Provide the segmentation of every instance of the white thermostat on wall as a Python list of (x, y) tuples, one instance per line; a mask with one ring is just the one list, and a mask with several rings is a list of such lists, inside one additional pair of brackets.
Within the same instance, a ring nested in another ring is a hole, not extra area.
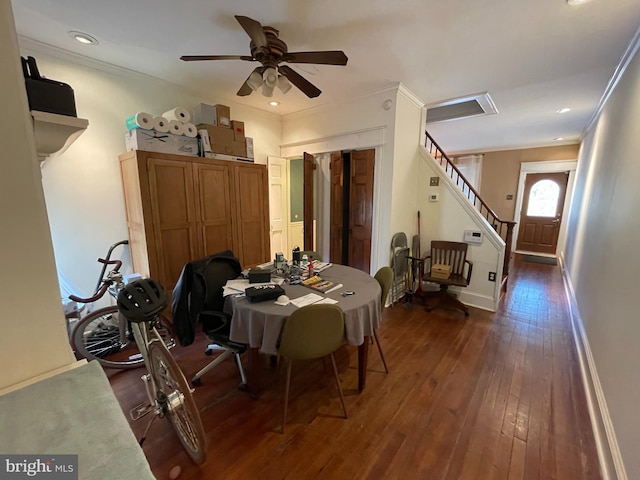
[(469, 230), (465, 230), (464, 235), (464, 240), (466, 243), (475, 244), (482, 244), (483, 240), (483, 233), (480, 231)]

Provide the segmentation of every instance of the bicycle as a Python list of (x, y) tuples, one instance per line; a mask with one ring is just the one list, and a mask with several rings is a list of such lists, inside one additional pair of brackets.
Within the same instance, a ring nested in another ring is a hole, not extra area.
[[(89, 361), (95, 359), (104, 367), (122, 369), (138, 368), (145, 363), (133, 336), (130, 322), (119, 314), (117, 306), (113, 305), (98, 309), (80, 318), (72, 330), (70, 336), (70, 343), (75, 353)], [(122, 245), (128, 245), (128, 240), (123, 240), (111, 245), (105, 258), (98, 258), (98, 262), (103, 264), (93, 296), (86, 298), (70, 295), (70, 299), (78, 303), (87, 304), (99, 301), (107, 292), (115, 299), (124, 286), (123, 276), (120, 271), (122, 260), (111, 260), (111, 256), (115, 248)], [(156, 326), (168, 349), (176, 345), (172, 335), (171, 323), (161, 315), (155, 320)], [(109, 265), (114, 267), (107, 273), (106, 271)]]
[(204, 461), (206, 454), (206, 439), (201, 419), (190, 388), (180, 368), (168, 349), (156, 327), (160, 312), (167, 306), (164, 290), (160, 284), (151, 279), (143, 279), (127, 284), (118, 295), (118, 306), (120, 313), (130, 321), (134, 337), (148, 371), (142, 378), (146, 388), (149, 404), (136, 407), (132, 410), (132, 418), (136, 420), (150, 412), (154, 414), (139, 442), (141, 446), (154, 420), (159, 417), (168, 418), (187, 453), (195, 463), (199, 464)]

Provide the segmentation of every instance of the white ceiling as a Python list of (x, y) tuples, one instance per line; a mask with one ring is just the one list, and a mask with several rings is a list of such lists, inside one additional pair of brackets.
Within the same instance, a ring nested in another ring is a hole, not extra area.
[[(233, 17), (241, 14), (278, 29), (290, 51), (343, 50), (349, 58), (347, 66), (290, 65), (324, 92), (317, 99), (309, 99), (295, 88), (285, 95), (274, 91), (274, 99), (281, 101), (278, 111), (284, 114), (371, 93), (400, 82), (429, 106), (454, 97), (490, 92), (499, 114), (433, 124), (427, 129), (447, 152), (483, 151), (578, 142), (620, 60), (640, 25), (640, 0), (597, 0), (571, 7), (563, 0), (330, 0), (312, 2), (297, 0), (128, 0), (12, 0), (18, 35), (72, 52), (181, 84), (201, 93), (213, 88), (226, 99), (233, 96), (257, 63), (238, 61), (181, 62), (180, 55), (214, 54), (249, 55), (249, 38)], [(70, 29), (85, 32), (100, 40), (97, 46), (83, 46), (67, 36)], [(258, 91), (247, 97), (234, 97), (237, 102), (272, 111)], [(555, 113), (561, 107), (571, 107), (569, 114)]]

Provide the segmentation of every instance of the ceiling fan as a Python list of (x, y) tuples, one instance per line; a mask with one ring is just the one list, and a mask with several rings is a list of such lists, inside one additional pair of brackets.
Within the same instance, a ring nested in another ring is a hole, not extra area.
[(250, 55), (189, 55), (179, 57), (184, 61), (223, 60), (241, 60), (255, 62), (260, 62), (261, 66), (255, 68), (237, 92), (237, 96), (247, 96), (262, 85), (264, 96), (272, 96), (273, 89), (277, 86), (284, 94), (294, 85), (310, 98), (318, 97), (322, 91), (287, 65), (281, 65), (282, 62), (295, 63), (334, 65), (345, 66), (349, 60), (343, 51), (288, 52), (286, 43), (278, 37), (279, 31), (273, 27), (263, 26), (257, 21), (245, 16), (234, 16), (250, 38)]

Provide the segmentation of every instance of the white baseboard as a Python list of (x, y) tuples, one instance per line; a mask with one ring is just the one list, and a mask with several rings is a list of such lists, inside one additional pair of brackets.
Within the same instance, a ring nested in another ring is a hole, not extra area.
[(600, 464), (601, 473), (603, 480), (628, 480), (622, 457), (620, 452), (611, 418), (608, 409), (588, 340), (578, 308), (572, 283), (564, 267), (564, 259), (561, 254), (559, 259), (566, 292), (574, 337), (574, 341), (576, 345), (586, 396)]

